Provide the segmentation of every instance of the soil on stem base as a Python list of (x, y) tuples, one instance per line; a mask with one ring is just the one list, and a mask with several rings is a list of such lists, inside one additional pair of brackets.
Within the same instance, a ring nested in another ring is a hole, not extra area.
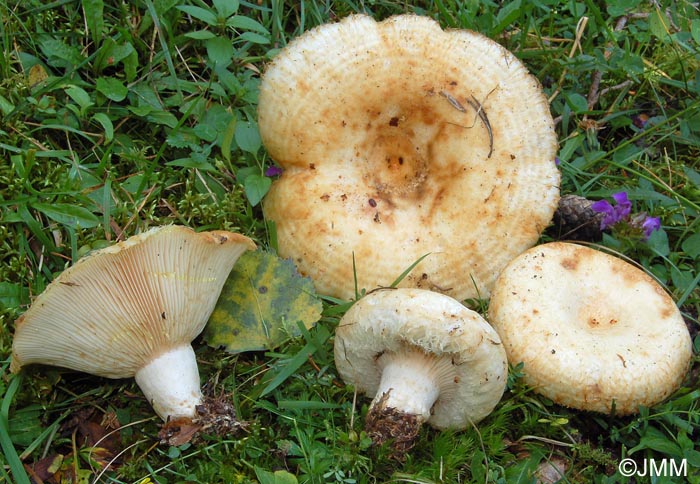
[(398, 460), (404, 460), (406, 453), (412, 449), (423, 421), (419, 416), (404, 413), (394, 408), (385, 405), (389, 395), (387, 391), (369, 410), (365, 422), (365, 430), (375, 445), (382, 445), (388, 442), (391, 451), (390, 456)]

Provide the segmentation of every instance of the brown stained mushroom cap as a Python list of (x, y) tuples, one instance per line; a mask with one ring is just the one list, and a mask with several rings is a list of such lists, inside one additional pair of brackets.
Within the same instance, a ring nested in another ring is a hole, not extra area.
[(347, 299), (354, 297), (353, 254), (359, 289), (387, 286), (420, 257), (430, 253), (402, 282), (402, 286), (422, 287), (445, 293), (457, 299), (488, 295), (496, 276), (509, 260), (534, 244), (553, 216), (559, 194), (559, 173), (554, 163), (557, 143), (549, 107), (540, 85), (521, 62), (499, 44), (479, 34), (462, 30), (443, 31), (432, 19), (411, 15), (396, 16), (379, 23), (367, 16), (357, 15), (309, 31), (286, 46), (266, 69), (260, 88), (259, 123), (262, 139), (270, 156), (285, 169), (264, 200), (265, 215), (276, 223), (280, 255), (293, 258), (302, 273), (313, 278), (319, 292)]
[(640, 405), (651, 406), (663, 400), (679, 387), (689, 367), (692, 351), (690, 335), (682, 317), (671, 297), (646, 273), (623, 260), (590, 248), (569, 243), (555, 242), (532, 248), (511, 262), (498, 278), (492, 294), (489, 311), (489, 320), (501, 336), (511, 364), (524, 363), (525, 382), (535, 390), (559, 404), (575, 408), (606, 413), (629, 414), (636, 413)]
[(28, 364), (35, 363), (53, 365), (111, 378), (132, 377), (149, 362), (175, 348), (187, 345), (202, 331), (215, 304), (224, 283), (235, 262), (244, 251), (254, 249), (255, 245), (249, 238), (235, 233), (219, 231), (197, 233), (186, 227), (172, 225), (153, 229), (110, 247), (93, 252), (59, 275), (16, 322), (11, 365), (13, 373)]

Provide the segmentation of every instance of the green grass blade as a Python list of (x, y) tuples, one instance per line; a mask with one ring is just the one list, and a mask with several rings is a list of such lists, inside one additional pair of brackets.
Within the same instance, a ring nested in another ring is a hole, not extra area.
[[(259, 393), (259, 397), (265, 396), (273, 391), (277, 388), (306, 362), (308, 358), (319, 350), (320, 346), (319, 342), (325, 342), (330, 336), (329, 330), (322, 326), (318, 326), (315, 338), (309, 341), (298, 353), (288, 360), (286, 364), (278, 371)], [(251, 394), (258, 393), (255, 388)]]
[(12, 402), (13, 398), (21, 383), (22, 376), (16, 376), (11, 379), (0, 407), (0, 444), (16, 484), (30, 484), (30, 480), (26, 473), (23, 465), (15, 449), (9, 434), (9, 409)]
[(407, 275), (424, 259), (430, 255), (430, 252), (420, 257), (407, 268), (402, 274), (398, 276), (398, 278), (394, 280), (390, 286), (392, 288), (396, 288)]
[(700, 271), (694, 279), (688, 286), (684, 292), (679, 298), (677, 302), (678, 307), (682, 307), (690, 296), (694, 290), (698, 289), (698, 284), (700, 284)]
[[(164, 32), (162, 28), (158, 14), (152, 0), (146, 0), (145, 2), (148, 12), (154, 23), (154, 28), (156, 29), (169, 72), (173, 79), (177, 79), (178, 78), (173, 59), (166, 41)], [(180, 99), (185, 99), (178, 83), (174, 84)]]

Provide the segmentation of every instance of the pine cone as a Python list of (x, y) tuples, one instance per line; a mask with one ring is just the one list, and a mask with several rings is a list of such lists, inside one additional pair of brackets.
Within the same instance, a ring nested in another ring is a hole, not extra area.
[(560, 198), (558, 207), (553, 216), (553, 224), (548, 230), (549, 235), (558, 240), (563, 240), (565, 239), (597, 242), (602, 239), (601, 221), (603, 217), (602, 213), (595, 212), (591, 207), (594, 202), (584, 197), (572, 194), (568, 194)]

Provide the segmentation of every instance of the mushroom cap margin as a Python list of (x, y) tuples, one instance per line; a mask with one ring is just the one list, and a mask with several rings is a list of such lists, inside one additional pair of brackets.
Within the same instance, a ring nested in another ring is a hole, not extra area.
[(376, 364), (376, 358), (387, 351), (398, 352), (406, 348), (416, 348), (439, 357), (446, 356), (452, 358), (455, 372), (454, 392), (448, 401), (438, 396), (428, 423), (437, 428), (461, 429), (486, 417), (500, 400), (505, 389), (508, 367), (505, 352), (497, 333), (481, 316), (452, 298), (432, 291), (410, 288), (378, 290), (368, 294), (353, 305), (341, 319), (335, 335), (334, 348), (336, 367), (342, 379), (371, 398), (376, 395), (382, 374)]
[[(430, 253), (402, 282), (402, 286), (420, 287), (445, 293), (457, 299), (487, 297), (497, 275), (511, 258), (533, 245), (551, 220), (559, 195), (559, 173), (554, 162), (557, 146), (549, 105), (538, 82), (518, 59), (497, 43), (472, 31), (444, 31), (430, 18), (411, 15), (396, 16), (379, 23), (364, 15), (353, 15), (336, 24), (325, 24), (293, 40), (267, 67), (260, 87), (259, 124), (264, 146), (285, 171), (273, 184), (263, 203), (266, 216), (276, 222), (281, 256), (293, 258), (301, 273), (313, 279), (319, 292), (350, 300), (354, 295), (354, 275), (363, 289), (387, 286), (414, 261)], [(479, 113), (487, 113), (493, 137), (493, 152), (490, 156), (488, 131)]]
[(130, 378), (147, 362), (170, 349), (189, 343), (202, 331), (221, 291), (222, 286), (236, 261), (243, 251), (255, 249), (254, 241), (240, 234), (224, 231), (197, 232), (184, 226), (168, 225), (154, 228), (109, 247), (92, 252), (64, 271), (37, 297), (29, 309), (16, 321), (12, 352), (11, 371), (16, 372), (27, 364), (36, 363), (58, 366), (111, 378)]
[(511, 364), (524, 363), (525, 382), (539, 393), (562, 405), (583, 410), (610, 413), (614, 405), (616, 413), (621, 415), (637, 413), (639, 405), (651, 406), (663, 400), (679, 387), (689, 367), (692, 356), (692, 343), (685, 322), (671, 297), (646, 273), (621, 259), (588, 247), (562, 242), (553, 242), (532, 248), (511, 262), (501, 274), (494, 288), (488, 314), (489, 320), (501, 337)]

